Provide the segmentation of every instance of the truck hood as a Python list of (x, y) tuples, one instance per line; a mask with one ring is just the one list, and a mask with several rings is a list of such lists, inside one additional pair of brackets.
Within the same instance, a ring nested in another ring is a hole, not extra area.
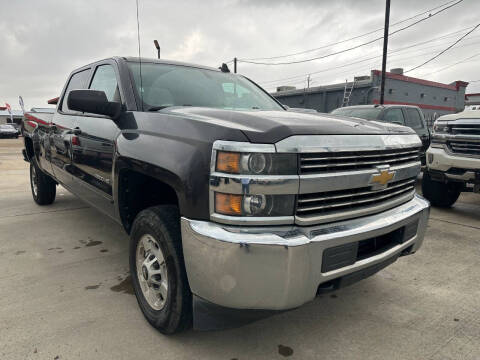
[(340, 134), (344, 135), (371, 134), (416, 134), (408, 127), (392, 124), (329, 114), (312, 114), (283, 111), (237, 111), (199, 107), (172, 107), (161, 110), (170, 114), (189, 118), (193, 120), (212, 123), (241, 130), (252, 143), (274, 143), (293, 135), (319, 135)]

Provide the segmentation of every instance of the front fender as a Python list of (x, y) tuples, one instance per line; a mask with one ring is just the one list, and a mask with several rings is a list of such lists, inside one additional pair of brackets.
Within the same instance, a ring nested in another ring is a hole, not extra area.
[(178, 198), (181, 216), (207, 220), (209, 216), (208, 185), (211, 150), (212, 145), (209, 141), (193, 140), (138, 131), (133, 132), (123, 131), (116, 140), (116, 158), (114, 164), (114, 175), (113, 194), (118, 204), (119, 175), (122, 170), (130, 169), (158, 179), (165, 183), (174, 189)]

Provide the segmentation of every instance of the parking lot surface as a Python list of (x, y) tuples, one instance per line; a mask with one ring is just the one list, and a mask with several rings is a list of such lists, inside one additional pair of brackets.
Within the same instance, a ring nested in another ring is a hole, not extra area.
[(33, 202), (29, 186), (28, 165), (21, 157), (22, 140), (5, 140), (0, 140), (0, 359), (284, 359), (415, 359), (480, 359), (480, 195), (463, 194), (453, 208), (448, 210), (433, 209), (423, 247), (414, 255), (401, 258), (394, 264), (372, 277), (350, 287), (322, 296), (300, 308), (239, 328), (226, 331), (208, 332), (189, 331), (168, 338), (157, 332), (144, 320), (132, 291), (128, 274), (128, 237), (120, 226), (59, 187), (55, 204), (41, 208)]

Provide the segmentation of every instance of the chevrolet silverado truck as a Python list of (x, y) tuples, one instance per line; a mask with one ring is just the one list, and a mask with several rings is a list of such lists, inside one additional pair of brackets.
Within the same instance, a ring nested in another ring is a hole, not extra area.
[(473, 110), (468, 110), (463, 112), (441, 116), (435, 121), (432, 143), (427, 152), (427, 162), (428, 172), (424, 174), (422, 185), (422, 193), (434, 206), (443, 207), (451, 207), (457, 200), (461, 192), (471, 192), (480, 193), (480, 112)]
[(129, 260), (133, 286), (141, 310), (151, 325), (168, 335), (193, 325), (197, 329), (216, 329), (245, 323), (270, 314), (295, 308), (313, 300), (317, 294), (346, 286), (373, 274), (405, 255), (415, 253), (423, 243), (430, 203), (415, 193), (415, 182), (420, 170), (419, 152), (422, 144), (415, 132), (409, 128), (332, 115), (289, 112), (265, 91), (246, 77), (230, 73), (226, 64), (219, 69), (175, 62), (134, 58), (114, 57), (84, 66), (71, 73), (61, 94), (54, 114), (26, 114), (24, 122), (25, 159), (30, 163), (31, 190), (36, 204), (47, 205), (55, 200), (56, 186), (60, 185), (119, 223), (130, 236)]

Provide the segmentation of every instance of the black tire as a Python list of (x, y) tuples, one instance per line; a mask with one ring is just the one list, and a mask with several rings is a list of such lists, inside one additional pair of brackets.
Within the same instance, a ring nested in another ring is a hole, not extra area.
[(445, 183), (437, 181), (432, 180), (428, 172), (423, 173), (422, 188), (422, 192), (424, 197), (429, 200), (432, 206), (448, 208), (452, 206), (457, 200), (461, 193), (462, 185), (453, 182), (449, 182)]
[[(55, 199), (56, 195), (56, 182), (49, 176), (42, 172), (36, 164), (34, 160), (30, 164), (30, 180), (32, 195), (35, 202), (39, 205), (49, 205), (53, 203)], [(35, 187), (35, 181), (36, 183), (36, 190)]]
[[(149, 208), (140, 212), (135, 219), (131, 230), (130, 249), (130, 270), (133, 286), (138, 303), (145, 317), (150, 324), (164, 334), (172, 334), (191, 327), (192, 321), (192, 297), (186, 273), (181, 244), (180, 219), (178, 207), (170, 205), (163, 205)], [(167, 296), (163, 308), (159, 310), (153, 308), (148, 302), (142, 290), (137, 269), (137, 247), (140, 241), (146, 234), (153, 237), (159, 246), (165, 260), (168, 284)]]

